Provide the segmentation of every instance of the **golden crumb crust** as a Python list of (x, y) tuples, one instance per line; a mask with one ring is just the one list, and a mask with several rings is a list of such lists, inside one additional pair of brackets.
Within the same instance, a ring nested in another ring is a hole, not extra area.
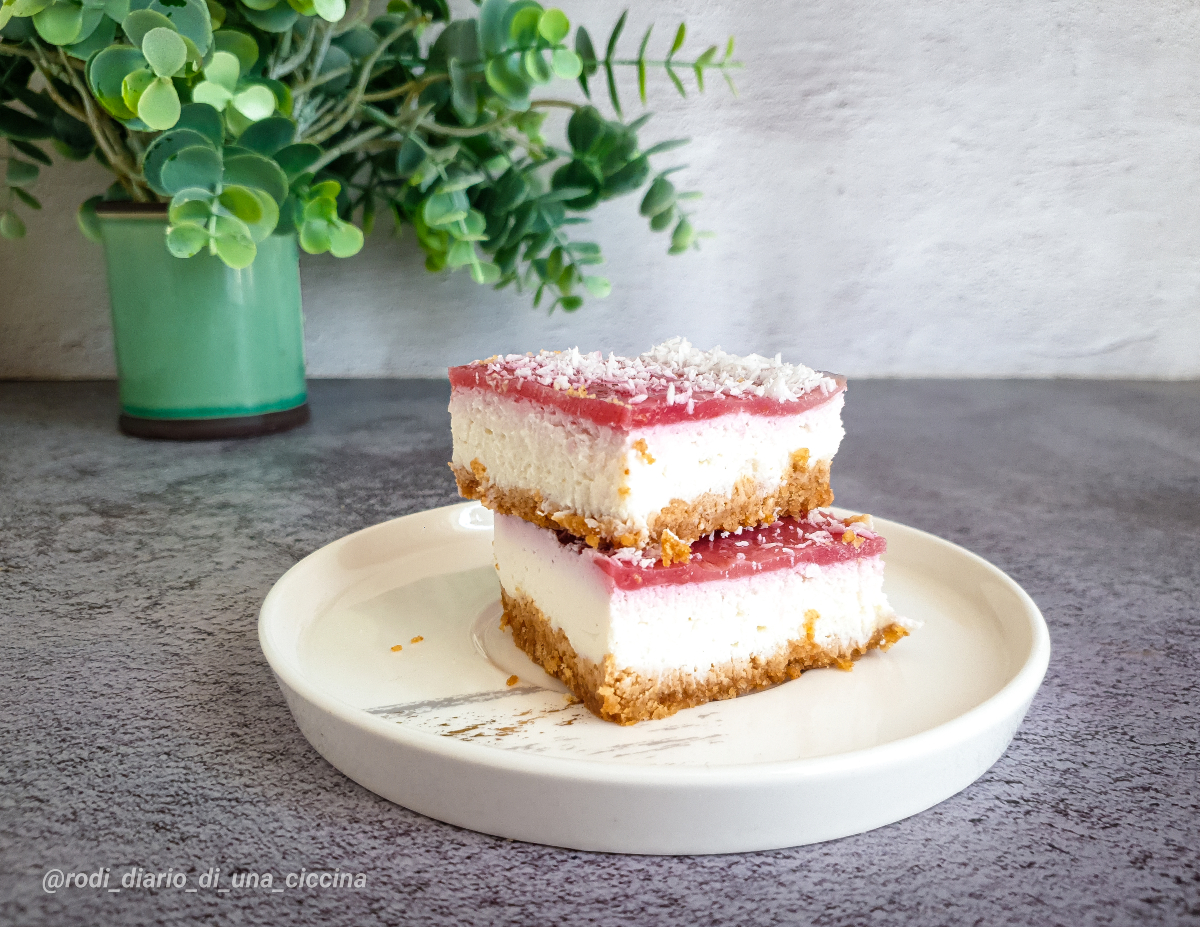
[[(780, 485), (765, 493), (751, 477), (742, 477), (728, 496), (708, 492), (692, 500), (675, 499), (648, 519), (648, 530), (611, 517), (594, 517), (562, 509), (543, 497), (539, 490), (520, 487), (501, 487), (492, 482), (484, 465), (475, 458), (468, 467), (451, 464), (461, 496), (479, 501), (493, 511), (518, 517), (550, 530), (564, 530), (595, 547), (642, 547), (662, 541), (664, 530), (674, 536), (671, 543), (690, 550), (690, 543), (715, 531), (733, 531), (768, 524), (783, 516), (801, 517), (811, 509), (827, 506), (835, 500), (830, 487), (830, 460), (817, 460), (810, 467), (808, 450), (802, 449), (792, 454), (791, 468)], [(674, 559), (687, 559), (683, 550)]]
[(592, 713), (605, 720), (628, 726), (644, 720), (667, 718), (679, 710), (752, 692), (798, 677), (804, 670), (827, 667), (851, 668), (853, 662), (873, 648), (886, 649), (909, 633), (901, 624), (892, 624), (876, 632), (864, 645), (845, 652), (832, 653), (812, 641), (816, 611), (806, 614), (806, 639), (790, 641), (770, 656), (757, 656), (712, 667), (703, 675), (673, 671), (654, 676), (644, 676), (631, 669), (616, 667), (610, 653), (600, 665), (577, 654), (562, 630), (554, 628), (539, 607), (528, 597), (520, 593), (512, 595), (502, 588), (503, 615), (500, 627), (511, 629), (517, 646), (551, 675), (564, 682)]

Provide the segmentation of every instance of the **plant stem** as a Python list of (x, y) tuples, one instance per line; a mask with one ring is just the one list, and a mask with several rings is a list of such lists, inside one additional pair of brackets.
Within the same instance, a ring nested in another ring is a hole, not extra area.
[[(83, 102), (85, 119), (112, 168), (135, 201), (144, 202), (150, 199), (145, 190), (145, 183), (125, 146), (106, 115), (98, 111), (87, 88), (83, 86), (76, 72), (68, 64), (65, 53), (60, 46), (57, 50), (60, 59), (65, 67), (72, 87)], [(50, 66), (39, 44), (35, 45), (45, 65)], [(51, 80), (47, 80), (47, 85), (52, 88)]]
[(358, 81), (349, 99), (341, 116), (334, 120), (331, 125), (314, 134), (308, 141), (319, 144), (331, 138), (348, 125), (356, 114), (365, 94), (366, 87), (370, 80), (375, 65), (389, 45), (414, 28), (415, 23), (408, 23), (397, 28), (383, 38), (375, 49), (363, 62)]
[(561, 108), (565, 108), (573, 110), (578, 110), (582, 108), (582, 105), (571, 101), (555, 99), (545, 99), (541, 100), (534, 100), (530, 102), (530, 107), (543, 108), (550, 107)]
[(352, 71), (351, 67), (342, 67), (325, 73), (314, 79), (305, 82), (296, 86), (293, 90), (293, 94), (307, 93), (313, 89)]
[(335, 160), (366, 142), (372, 140), (385, 133), (387, 129), (382, 126), (374, 126), (347, 139), (338, 145), (326, 152), (308, 169), (315, 173)]
[(0, 42), (0, 54), (24, 57), (37, 63), (37, 56), (33, 51), (18, 46), (10, 45)]
[(335, 24), (336, 30), (335, 35), (339, 36), (344, 34), (356, 27), (365, 20), (369, 12), (370, 0), (361, 0), (358, 8), (353, 15), (345, 17)]
[(380, 91), (363, 95), (362, 102), (379, 102), (414, 92), (419, 94), (425, 88), (435, 83), (449, 80), (449, 74), (436, 74), (416, 80), (409, 81), (395, 88), (384, 91)]
[[(309, 31), (299, 49), (292, 57), (288, 58), (280, 65), (271, 70), (270, 75), (273, 79), (278, 79), (292, 73), (302, 65), (309, 55), (313, 46), (317, 30), (314, 25)], [(288, 38), (290, 39), (290, 32)]]
[(448, 126), (432, 121), (418, 121), (418, 127), (427, 131), (432, 134), (455, 138), (467, 138), (481, 135), (505, 125), (513, 114), (507, 114), (489, 122), (472, 127), (456, 127)]

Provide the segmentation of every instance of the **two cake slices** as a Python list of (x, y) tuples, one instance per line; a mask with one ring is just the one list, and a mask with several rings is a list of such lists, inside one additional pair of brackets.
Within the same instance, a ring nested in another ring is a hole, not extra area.
[(494, 547), (507, 626), (521, 649), (604, 719), (629, 724), (779, 683), (817, 666), (845, 666), (871, 648), (890, 646), (914, 625), (894, 614), (882, 593), (882, 540), (865, 515), (848, 523), (818, 509), (830, 503), (829, 466), (842, 438), (843, 380), (775, 359), (699, 351), (677, 338), (634, 358), (562, 352), (497, 357), (450, 369), (453, 468), (460, 491), (497, 512)]

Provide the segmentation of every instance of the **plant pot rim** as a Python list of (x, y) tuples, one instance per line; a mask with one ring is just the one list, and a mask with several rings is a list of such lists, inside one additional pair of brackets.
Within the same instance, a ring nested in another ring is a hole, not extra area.
[(127, 201), (111, 201), (97, 204), (95, 208), (97, 215), (104, 218), (129, 219), (148, 219), (161, 220), (167, 216), (169, 204), (165, 203), (147, 203)]

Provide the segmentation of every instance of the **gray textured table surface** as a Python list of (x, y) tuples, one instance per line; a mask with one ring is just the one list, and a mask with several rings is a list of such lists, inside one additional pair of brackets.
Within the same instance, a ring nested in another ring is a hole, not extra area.
[[(113, 384), (0, 384), (0, 634), (4, 737), (0, 761), (0, 919), (7, 924), (245, 923), (332, 924), (894, 924), (1099, 924), (1200, 922), (1200, 582), (1200, 385), (1051, 382), (865, 382), (852, 385), (846, 413), (848, 436), (833, 471), (839, 502), (920, 527), (967, 546), (1011, 573), (1038, 601), (1050, 625), (1054, 651), (1046, 681), (1008, 753), (975, 784), (931, 810), (878, 831), (817, 846), (727, 857), (655, 858), (596, 855), (505, 841), (444, 825), (378, 799), (327, 765), (298, 734), (257, 644), (256, 610), (273, 582), (300, 557), (346, 533), (395, 516), (454, 501), (444, 383), (314, 382), (312, 425), (266, 439), (185, 445), (143, 442), (116, 434)], [(111, 870), (110, 885), (137, 866), (198, 875), (213, 867), (283, 873), (337, 868), (366, 875), (364, 889), (187, 894), (175, 889), (41, 888), (44, 873)]]

